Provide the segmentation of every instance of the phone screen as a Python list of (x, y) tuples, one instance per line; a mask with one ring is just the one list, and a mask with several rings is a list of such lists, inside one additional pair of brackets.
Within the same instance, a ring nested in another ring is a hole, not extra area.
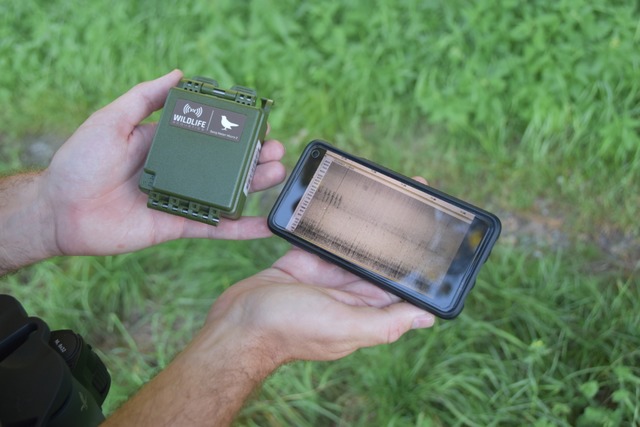
[(273, 217), (276, 226), (293, 236), (293, 241), (301, 241), (331, 254), (362, 271), (367, 271), (422, 301), (427, 301), (443, 311), (448, 311), (462, 293), (466, 293), (465, 278), (474, 279), (472, 266), (479, 255), (479, 248), (486, 239), (490, 227), (471, 206), (464, 206), (454, 199), (449, 200), (436, 192), (425, 191), (427, 187), (349, 155), (319, 145), (309, 150), (296, 175), (292, 175), (284, 202)]

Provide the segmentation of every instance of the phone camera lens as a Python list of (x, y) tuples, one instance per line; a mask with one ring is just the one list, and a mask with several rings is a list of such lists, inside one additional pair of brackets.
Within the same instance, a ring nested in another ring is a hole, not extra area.
[(320, 151), (316, 149), (314, 149), (311, 153), (311, 157), (315, 159), (317, 159), (320, 155)]

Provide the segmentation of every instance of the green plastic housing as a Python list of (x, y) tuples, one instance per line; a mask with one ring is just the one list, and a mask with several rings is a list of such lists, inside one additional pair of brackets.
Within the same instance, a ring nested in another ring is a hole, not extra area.
[[(147, 207), (213, 225), (217, 225), (221, 217), (236, 219), (241, 216), (267, 128), (267, 118), (274, 101), (264, 98), (257, 98), (255, 91), (243, 87), (235, 86), (227, 90), (221, 90), (215, 80), (199, 77), (184, 79), (170, 91), (139, 181), (139, 188), (149, 195)], [(236, 123), (231, 123), (226, 117), (230, 117)], [(216, 135), (216, 127), (221, 130)]]

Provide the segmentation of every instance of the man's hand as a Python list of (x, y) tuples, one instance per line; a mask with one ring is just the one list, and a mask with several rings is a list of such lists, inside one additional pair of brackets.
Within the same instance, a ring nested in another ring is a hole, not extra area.
[(302, 250), (294, 248), (274, 264), (272, 268), (263, 271), (233, 286), (220, 296), (212, 308), (209, 317), (211, 323), (227, 322), (243, 330), (237, 332), (248, 339), (254, 340), (268, 359), (280, 364), (299, 359), (308, 360), (331, 360), (343, 357), (360, 348), (394, 342), (410, 329), (428, 327), (434, 323), (434, 316), (408, 303), (399, 301), (397, 297), (342, 269)]
[(145, 426), (174, 425), (191, 426), (208, 425), (229, 426), (246, 399), (260, 383), (281, 365), (293, 360), (334, 360), (345, 356), (360, 348), (394, 342), (410, 329), (430, 327), (434, 322), (434, 316), (391, 295), (377, 287), (341, 269), (299, 249), (292, 249), (270, 268), (230, 287), (215, 301), (205, 325), (185, 350), (163, 371), (111, 417), (106, 421), (105, 426)]
[[(222, 220), (219, 226), (215, 227), (146, 208), (147, 195), (138, 190), (139, 176), (156, 128), (155, 124), (140, 124), (144, 119), (163, 106), (169, 89), (177, 84), (183, 74), (177, 70), (158, 79), (139, 84), (117, 99), (88, 118), (58, 151), (46, 171), (8, 177), (0, 180), (0, 227), (3, 231), (0, 240), (0, 275), (37, 261), (57, 255), (104, 255), (125, 253), (177, 238), (249, 239), (270, 236), (265, 217), (246, 217), (236, 220)], [(271, 140), (264, 143), (251, 187), (251, 191), (259, 191), (280, 183), (285, 178), (285, 168), (280, 162), (285, 150), (280, 142)]]
[[(42, 192), (48, 203), (49, 211), (55, 227), (55, 248), (60, 255), (102, 255), (129, 252), (172, 239), (193, 237), (231, 239), (245, 239), (270, 236), (264, 218), (242, 218), (236, 221), (222, 220), (218, 228), (146, 208), (147, 196), (138, 189), (138, 179), (155, 131), (156, 124), (140, 124), (148, 115), (162, 107), (170, 88), (176, 85), (182, 76), (182, 72), (176, 70), (156, 80), (139, 84), (107, 106), (93, 114), (58, 151), (42, 177)], [(285, 171), (280, 161), (284, 153), (283, 145), (276, 141), (266, 141), (263, 147), (251, 189), (257, 191), (276, 185), (284, 179)]]

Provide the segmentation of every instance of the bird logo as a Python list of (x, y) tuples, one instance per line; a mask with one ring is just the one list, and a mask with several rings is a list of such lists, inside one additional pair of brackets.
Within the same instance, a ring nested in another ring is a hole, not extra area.
[(223, 130), (227, 131), (232, 129), (234, 127), (240, 126), (237, 124), (229, 121), (225, 115), (222, 115), (221, 120), (221, 125), (223, 126)]

